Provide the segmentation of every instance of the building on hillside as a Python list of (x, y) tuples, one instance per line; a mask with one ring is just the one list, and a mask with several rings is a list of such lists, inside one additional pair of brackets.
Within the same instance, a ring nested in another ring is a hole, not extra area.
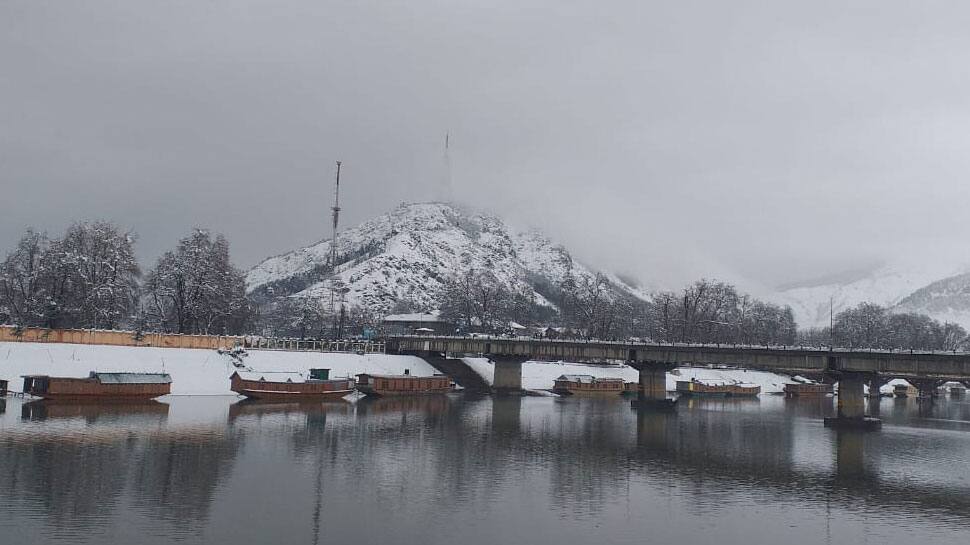
[(456, 331), (456, 325), (444, 319), (438, 313), (410, 313), (389, 315), (384, 318), (383, 325), (387, 334), (407, 335), (414, 334), (454, 335)]

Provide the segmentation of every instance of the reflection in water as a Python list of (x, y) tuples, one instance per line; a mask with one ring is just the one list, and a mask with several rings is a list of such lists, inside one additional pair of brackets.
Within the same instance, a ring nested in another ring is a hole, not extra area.
[(837, 430), (836, 435), (836, 474), (838, 478), (845, 480), (861, 480), (870, 474), (866, 468), (865, 446), (867, 433), (854, 430)]
[[(176, 536), (203, 526), (215, 485), (229, 468), (237, 445), (219, 429), (174, 429), (166, 425), (170, 405), (152, 401), (103, 404), (36, 401), (21, 404), (21, 425), (0, 436), (0, 478), (9, 485), (6, 492), (32, 514), (44, 514), (51, 538), (80, 540), (110, 524), (119, 506), (142, 512), (156, 520), (170, 522), (169, 535)], [(30, 540), (39, 539), (39, 535), (31, 531)]]
[(170, 409), (168, 404), (152, 400), (140, 400), (109, 403), (76, 402), (64, 400), (38, 400), (25, 403), (20, 407), (23, 420), (41, 421), (51, 419), (80, 418), (91, 424), (124, 421), (130, 425), (134, 420), (138, 420), (145, 424), (161, 424), (166, 418)]
[[(819, 420), (832, 411), (832, 399), (693, 399), (671, 412), (635, 411), (624, 400), (503, 397), (467, 398), (451, 395), (368, 399), (355, 403), (225, 403), (208, 423), (181, 422), (165, 403), (134, 408), (22, 404), (0, 421), (0, 476), (9, 488), (0, 499), (0, 527), (22, 529), (12, 542), (168, 543), (260, 543), (284, 541), (297, 543), (356, 542), (488, 543), (537, 542), (789, 542), (795, 545), (825, 542), (958, 542), (959, 529), (970, 523), (970, 433), (965, 432), (968, 404), (941, 402), (929, 414), (915, 404), (886, 399), (879, 406), (887, 425), (880, 434), (825, 430)], [(173, 407), (189, 401), (172, 398)]]

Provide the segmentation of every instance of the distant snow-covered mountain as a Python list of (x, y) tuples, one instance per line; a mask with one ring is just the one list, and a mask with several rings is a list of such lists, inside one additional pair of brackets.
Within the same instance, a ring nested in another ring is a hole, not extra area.
[[(447, 277), (470, 269), (491, 271), (501, 283), (510, 288), (517, 284), (533, 291), (537, 304), (554, 307), (554, 287), (559, 285), (568, 272), (578, 279), (595, 276), (595, 270), (575, 261), (567, 250), (536, 231), (519, 231), (511, 229), (495, 216), (446, 203), (402, 204), (392, 211), (339, 234), (337, 248), (339, 257), (335, 275), (348, 289), (344, 299), (348, 304), (386, 311), (398, 300), (407, 300), (420, 307), (436, 307), (436, 297)], [(263, 261), (246, 274), (247, 292), (271, 295), (307, 295), (324, 298), (329, 296), (329, 276), (327, 263), (331, 248), (331, 240), (324, 241)], [(618, 289), (634, 297), (645, 298), (636, 288), (625, 284), (616, 275), (607, 275)]]
[(896, 307), (900, 311), (921, 313), (929, 315), (940, 321), (958, 323), (970, 331), (970, 273), (964, 273), (945, 278), (931, 283), (915, 291), (901, 300)]
[[(835, 314), (864, 302), (870, 302), (902, 311), (913, 311), (927, 314), (942, 321), (948, 319), (943, 315), (953, 310), (944, 310), (945, 304), (941, 302), (929, 304), (929, 292), (914, 299), (915, 295), (951, 276), (964, 271), (963, 267), (950, 267), (934, 262), (915, 266), (900, 264), (884, 265), (867, 272), (854, 274), (848, 277), (787, 287), (771, 297), (776, 303), (792, 306), (799, 328), (828, 326), (830, 317), (830, 303)], [(967, 303), (965, 325), (970, 325), (970, 293), (967, 293)], [(942, 293), (942, 288), (938, 286), (932, 293)], [(949, 321), (958, 321), (950, 317)]]

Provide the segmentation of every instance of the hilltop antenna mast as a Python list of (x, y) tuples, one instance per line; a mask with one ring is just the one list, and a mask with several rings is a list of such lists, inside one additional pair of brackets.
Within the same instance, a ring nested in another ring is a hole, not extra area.
[(444, 141), (443, 164), (444, 173), (443, 178), (438, 185), (438, 190), (439, 194), (436, 196), (441, 202), (450, 203), (453, 199), (453, 189), (452, 170), (450, 154), (450, 131), (446, 133)]
[(332, 208), (332, 235), (330, 253), (329, 259), (331, 276), (330, 287), (330, 301), (329, 310), (332, 316), (334, 311), (335, 299), (335, 287), (337, 259), (338, 225), (340, 208), (339, 203), (340, 173), (342, 163), (339, 160), (335, 162), (337, 167), (336, 174), (336, 181), (334, 193), (334, 202)]

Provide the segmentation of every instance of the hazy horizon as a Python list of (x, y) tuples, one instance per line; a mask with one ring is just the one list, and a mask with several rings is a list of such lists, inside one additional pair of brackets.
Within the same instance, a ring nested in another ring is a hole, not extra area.
[(0, 111), (0, 182), (7, 194), (0, 204), (0, 247), (6, 253), (27, 225), (56, 234), (73, 220), (107, 218), (139, 233), (139, 253), (147, 264), (196, 225), (227, 234), (240, 267), (328, 237), (334, 161), (344, 160), (341, 224), (347, 229), (398, 204), (436, 199), (444, 173), (443, 139), (450, 132), (451, 181), (455, 200), (496, 213), (514, 225), (539, 228), (588, 264), (638, 277), (647, 285), (678, 286), (704, 275), (764, 288), (848, 274), (884, 263), (929, 262), (943, 270), (967, 261), (960, 249), (970, 221), (963, 208), (969, 197), (967, 140), (970, 6), (958, 3), (858, 2), (616, 3), (607, 11), (600, 3), (441, 3), (295, 2), (282, 7), (257, 1), (140, 3), (118, 0), (81, 3), (9, 2), (0, 5), (0, 100), (11, 106)]

